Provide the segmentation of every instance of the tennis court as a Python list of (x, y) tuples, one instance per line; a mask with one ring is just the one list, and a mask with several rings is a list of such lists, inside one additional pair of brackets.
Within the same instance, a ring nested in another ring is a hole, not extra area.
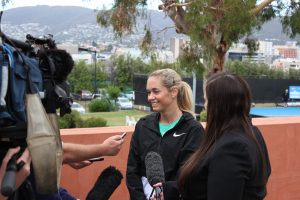
[(265, 107), (267, 108), (261, 107), (252, 107), (250, 111), (250, 115), (253, 117), (281, 117), (296, 116), (300, 116), (300, 107)]

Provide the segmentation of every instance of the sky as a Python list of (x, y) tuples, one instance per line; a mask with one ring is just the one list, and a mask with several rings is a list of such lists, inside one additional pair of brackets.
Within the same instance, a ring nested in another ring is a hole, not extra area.
[[(6, 10), (12, 8), (28, 6), (46, 5), (53, 6), (59, 5), (62, 6), (77, 6), (86, 7), (92, 9), (102, 9), (104, 5), (106, 8), (110, 8), (115, 0), (12, 0), (12, 3), (7, 4), (4, 9)], [(158, 6), (161, 2), (162, 1), (156, 0), (152, 0), (148, 1), (148, 8), (157, 10)]]

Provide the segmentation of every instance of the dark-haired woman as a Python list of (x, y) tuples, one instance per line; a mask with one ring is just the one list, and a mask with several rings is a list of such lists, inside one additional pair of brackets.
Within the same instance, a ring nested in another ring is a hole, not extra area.
[[(266, 195), (266, 186), (271, 170), (266, 146), (263, 138), (258, 129), (252, 126), (249, 115), (251, 104), (251, 94), (248, 84), (241, 78), (237, 76), (225, 73), (219, 73), (211, 76), (206, 82), (205, 93), (207, 116), (207, 123), (203, 142), (199, 148), (188, 160), (184, 165), (181, 171), (178, 181), (179, 191), (183, 200), (262, 200)], [(165, 199), (169, 199), (167, 193)]]

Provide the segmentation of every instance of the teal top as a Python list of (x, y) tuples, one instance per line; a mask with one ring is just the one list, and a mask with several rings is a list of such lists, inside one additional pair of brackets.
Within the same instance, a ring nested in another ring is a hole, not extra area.
[(161, 136), (162, 136), (169, 130), (176, 126), (179, 121), (181, 117), (181, 116), (173, 122), (168, 124), (165, 124), (159, 123), (159, 127)]

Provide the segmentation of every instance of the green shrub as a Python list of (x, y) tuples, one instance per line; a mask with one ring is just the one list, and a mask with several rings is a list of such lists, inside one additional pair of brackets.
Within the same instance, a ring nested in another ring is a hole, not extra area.
[(82, 122), (82, 120), (80, 116), (80, 113), (76, 111), (73, 111), (69, 114), (67, 114), (62, 117), (59, 118), (59, 127), (63, 129), (64, 128), (75, 128), (81, 126)]
[(67, 114), (62, 117), (59, 118), (59, 126), (61, 129), (72, 128), (79, 128), (98, 127), (104, 127), (107, 125), (107, 121), (104, 119), (100, 117), (96, 118), (92, 117), (85, 120), (82, 119), (79, 112), (75, 111), (73, 111), (69, 114)]
[(104, 119), (100, 117), (98, 118), (90, 117), (92, 118), (89, 118), (85, 120), (84, 121), (82, 128), (83, 127), (105, 127), (107, 125), (107, 121)]
[(204, 110), (200, 112), (200, 121), (202, 122), (206, 122), (207, 120), (207, 112)]
[(69, 124), (68, 121), (61, 118), (59, 120), (59, 126), (61, 129), (65, 129), (69, 128)]
[(118, 99), (116, 98), (120, 95), (121, 89), (120, 91), (119, 87), (113, 86), (109, 86), (107, 87), (107, 91), (108, 93), (110, 98), (116, 100), (114, 99)]
[(111, 110), (111, 108), (109, 100), (105, 99), (94, 99), (96, 100), (92, 100), (88, 106), (89, 107), (89, 111), (92, 112), (107, 112)]
[(116, 104), (114, 100), (107, 100), (109, 101), (110, 111), (115, 111), (117, 108)]

